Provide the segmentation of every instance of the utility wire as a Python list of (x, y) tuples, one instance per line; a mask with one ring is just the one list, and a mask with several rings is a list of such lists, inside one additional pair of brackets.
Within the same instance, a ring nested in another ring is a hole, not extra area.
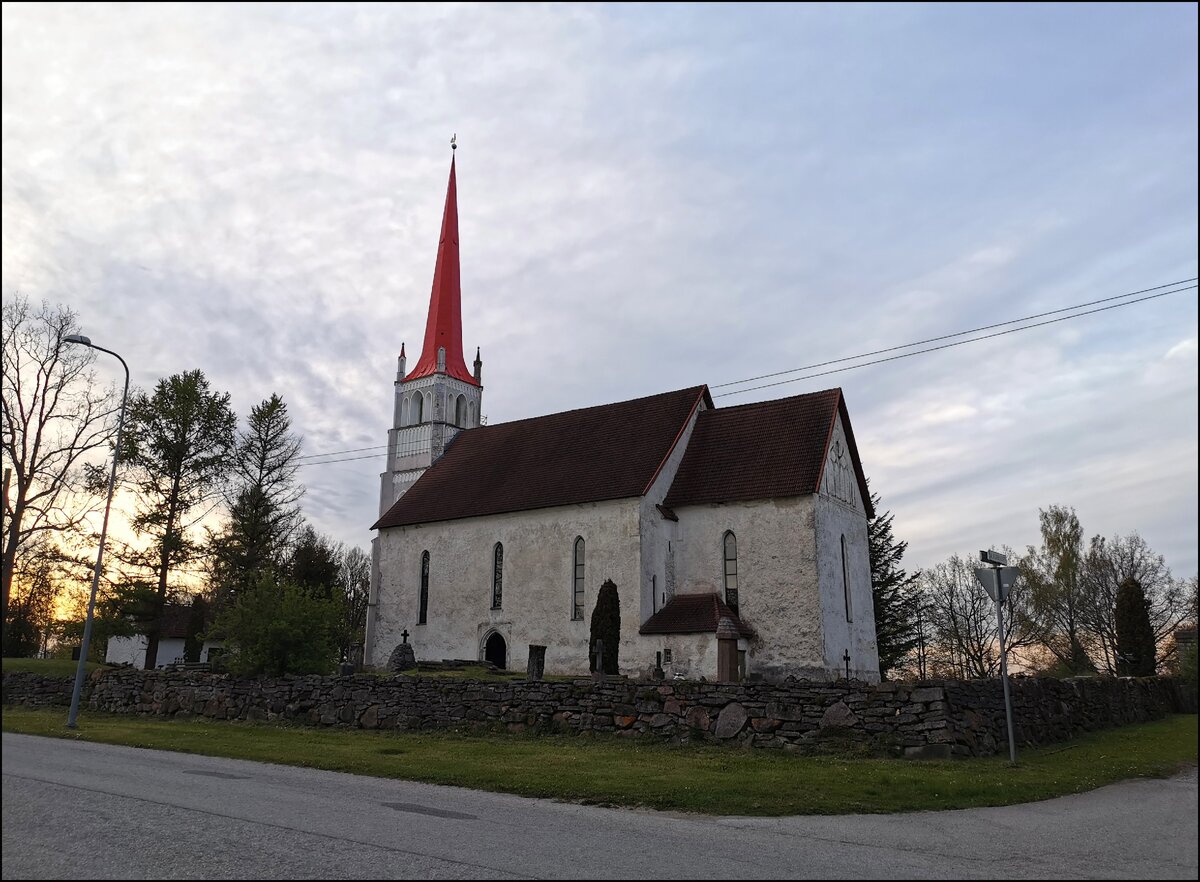
[[(323, 465), (367, 459), (376, 459), (387, 454), (374, 453), (362, 456), (351, 457), (338, 459), (298, 463), (297, 466)], [(385, 448), (389, 445), (381, 445)], [(331, 453), (326, 455), (335, 455)]]
[(843, 362), (849, 361), (963, 336), (1003, 327), (1103, 303), (1126, 298), (1196, 281), (1195, 277), (1115, 296), (1099, 299), (1020, 318), (895, 346), (800, 367), (710, 386), (710, 389), (722, 388), (813, 369)]
[[(740, 380), (711, 385), (709, 389), (717, 389), (851, 361), (935, 342), (957, 338), (1065, 312), (1073, 314), (1019, 327), (870, 361), (861, 362), (834, 369), (717, 394), (714, 398), (729, 396), (804, 380), (950, 348), (1060, 322), (1195, 289), (1196, 277), (1082, 303), (1020, 318), (868, 352)], [(390, 445), (384, 444), (308, 455), (296, 458), (307, 460), (369, 450), (386, 450)], [(298, 466), (321, 465), (377, 458), (385, 454), (377, 454), (297, 463)], [(1079, 312), (1073, 311), (1103, 303), (1110, 305)], [(1134, 299), (1125, 299), (1153, 291), (1160, 293)], [(1119, 303), (1110, 303), (1115, 300), (1123, 301)]]
[(337, 455), (345, 453), (352, 453), (367, 450), (385, 449), (389, 445), (385, 444), (335, 451), (306, 455), (296, 457), (297, 460), (302, 460), (311, 459), (319, 457)]
[(1189, 290), (1195, 290), (1197, 285), (1190, 286), (1143, 297), (1037, 323), (968, 339), (927, 348), (820, 372), (717, 394), (713, 398), (724, 397), (819, 377), (867, 366), (888, 362), (916, 355), (937, 351), (1031, 329), (1155, 299)]

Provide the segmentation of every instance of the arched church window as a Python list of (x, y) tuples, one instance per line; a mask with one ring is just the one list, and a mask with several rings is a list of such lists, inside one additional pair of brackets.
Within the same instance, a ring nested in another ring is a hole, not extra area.
[(412, 417), (412, 424), (420, 424), (424, 421), (423, 404), (423, 396), (418, 392), (413, 398), (411, 413)]
[(846, 539), (843, 533), (841, 537), (841, 558), (846, 621), (849, 623), (853, 621), (853, 611), (851, 595), (848, 576), (848, 566), (846, 548)]
[(457, 398), (455, 412), (455, 425), (462, 427), (466, 427), (467, 411), (467, 403), (465, 395), (459, 395)]
[(503, 546), (498, 541), (494, 547), (493, 564), (492, 609), (500, 609), (502, 604), (503, 560)]
[(572, 615), (572, 620), (582, 620), (584, 616), (584, 603), (585, 543), (583, 537), (578, 537), (574, 543), (573, 566)]
[(731, 531), (727, 531), (723, 538), (724, 575), (725, 603), (736, 614), (738, 614), (738, 586), (737, 563), (737, 544), (735, 534)]
[(408, 397), (402, 397), (401, 404), (401, 413), (400, 426), (407, 426), (409, 423), (409, 401)]
[(417, 624), (427, 624), (428, 599), (430, 566), (430, 555), (428, 551), (424, 551), (421, 558), (420, 575), (419, 608), (418, 619)]

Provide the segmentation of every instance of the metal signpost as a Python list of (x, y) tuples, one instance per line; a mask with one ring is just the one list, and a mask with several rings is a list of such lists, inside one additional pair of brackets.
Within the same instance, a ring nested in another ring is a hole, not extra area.
[(1016, 751), (1012, 709), (1006, 661), (1006, 643), (1002, 611), (1003, 605), (1020, 572), (1017, 567), (1007, 566), (1007, 556), (993, 551), (980, 551), (980, 560), (991, 566), (975, 568), (975, 576), (991, 599), (995, 602), (1001, 655), (1001, 675), (1005, 703), (1010, 759), (1010, 763), (1016, 763)]

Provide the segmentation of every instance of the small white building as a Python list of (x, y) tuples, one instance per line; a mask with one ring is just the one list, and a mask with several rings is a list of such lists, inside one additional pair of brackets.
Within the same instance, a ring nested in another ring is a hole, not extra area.
[[(182, 605), (168, 605), (163, 613), (156, 663), (157, 668), (185, 660), (186, 653), (185, 646), (188, 622), (191, 614), (190, 608)], [(148, 645), (147, 634), (136, 634), (128, 637), (113, 637), (109, 639), (104, 660), (109, 664), (130, 665), (142, 670), (145, 666), (146, 652)], [(210, 650), (217, 649), (219, 654), (223, 641), (207, 640), (202, 645), (199, 657), (199, 662), (209, 662), (217, 655)]]
[(644, 676), (660, 664), (666, 676), (718, 677), (718, 626), (722, 627), (725, 678), (879, 679), (867, 536), (871, 502), (841, 389), (718, 409), (705, 386), (502, 424), (481, 425), (482, 361), (468, 372), (462, 352), (456, 183), (452, 164), (423, 351), (411, 373), (400, 350), (387, 469), (383, 474), (366, 633), (366, 665), (382, 666), (406, 633), (419, 659), (472, 658), (523, 669), (533, 647), (544, 647), (547, 674), (586, 674), (589, 669), (589, 620), (602, 582), (616, 583), (621, 609), (621, 673)]

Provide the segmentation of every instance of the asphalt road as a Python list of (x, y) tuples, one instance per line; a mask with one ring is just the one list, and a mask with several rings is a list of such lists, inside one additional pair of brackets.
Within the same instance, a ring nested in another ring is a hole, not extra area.
[(1020, 806), (879, 816), (794, 817), (778, 819), (718, 818), (611, 809), (258, 763), (17, 735), (3, 734), (3, 878), (581, 878), (648, 879), (709, 878), (1197, 878), (1197, 772), (1165, 781), (1130, 781), (1085, 794)]

